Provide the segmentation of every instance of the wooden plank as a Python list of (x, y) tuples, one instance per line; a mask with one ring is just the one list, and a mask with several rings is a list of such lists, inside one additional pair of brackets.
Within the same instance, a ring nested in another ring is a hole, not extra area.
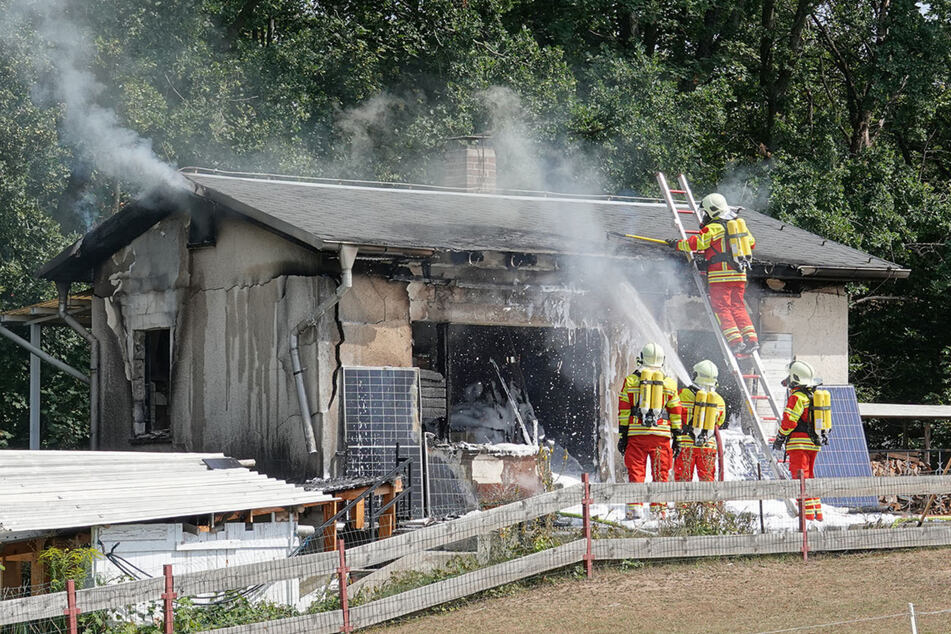
[(881, 403), (858, 403), (859, 414), (863, 418), (903, 418), (926, 419), (951, 419), (951, 406), (944, 405), (903, 404)]
[(580, 504), (582, 488), (579, 484), (559, 490), (546, 493), (458, 519), (389, 538), (387, 540), (364, 545), (348, 550), (347, 554), (349, 565), (356, 568), (366, 568), (420, 551), (434, 548), (542, 516), (572, 506)]
[[(594, 503), (654, 502), (726, 501), (794, 498), (799, 496), (799, 482), (790, 480), (764, 480), (756, 481), (625, 483), (597, 483), (590, 485)], [(806, 480), (806, 493), (810, 497), (880, 496), (885, 495), (916, 495), (951, 492), (951, 476), (824, 478)]]
[(352, 625), (358, 629), (421, 610), (491, 588), (579, 562), (585, 550), (585, 540), (582, 539), (551, 549), (468, 573), (443, 581), (374, 601), (350, 610)]
[(341, 610), (335, 610), (315, 614), (268, 621), (245, 625), (209, 630), (218, 634), (273, 634), (279, 632), (295, 632), (321, 634), (330, 634), (339, 632), (343, 624), (343, 615)]

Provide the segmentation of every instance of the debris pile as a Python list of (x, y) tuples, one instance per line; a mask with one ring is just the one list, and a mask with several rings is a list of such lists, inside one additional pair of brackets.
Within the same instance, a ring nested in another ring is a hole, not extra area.
[[(894, 453), (878, 453), (871, 456), (873, 476), (914, 476), (930, 474), (932, 470), (929, 465), (916, 456), (898, 452)], [(883, 505), (893, 512), (909, 514), (921, 514), (924, 510), (930, 496), (926, 495), (888, 495), (880, 498)], [(928, 511), (929, 515), (951, 515), (951, 495), (936, 495)]]
[(928, 474), (931, 471), (928, 465), (917, 457), (903, 453), (880, 453), (871, 455), (871, 463), (873, 475), (879, 477), (895, 476), (918, 475)]

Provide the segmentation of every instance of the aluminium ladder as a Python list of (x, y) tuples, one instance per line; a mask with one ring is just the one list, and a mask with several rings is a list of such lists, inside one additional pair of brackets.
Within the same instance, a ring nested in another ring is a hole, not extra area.
[[(772, 471), (777, 479), (789, 479), (788, 472), (781, 468), (772, 451), (771, 446), (763, 430), (763, 421), (781, 422), (781, 409), (766, 379), (758, 351), (743, 356), (752, 361), (754, 372), (744, 372), (722, 333), (719, 322), (711, 302), (706, 281), (698, 268), (694, 254), (687, 252), (687, 257), (693, 277), (728, 367), (742, 393), (748, 409), (754, 421), (754, 436), (760, 443), (767, 457)], [(679, 189), (671, 189), (663, 173), (657, 172), (656, 177), (667, 206), (673, 215), (674, 221), (682, 239), (686, 239), (689, 234), (698, 234), (699, 230), (685, 230), (680, 215), (691, 215), (700, 222), (702, 217), (684, 174), (679, 175)], [(759, 401), (766, 401), (769, 405), (772, 416), (760, 416), (756, 406)], [(795, 507), (790, 500), (785, 500), (792, 513)], [(763, 386), (763, 394), (757, 394), (757, 385)], [(683, 200), (674, 200), (673, 194), (683, 196)]]

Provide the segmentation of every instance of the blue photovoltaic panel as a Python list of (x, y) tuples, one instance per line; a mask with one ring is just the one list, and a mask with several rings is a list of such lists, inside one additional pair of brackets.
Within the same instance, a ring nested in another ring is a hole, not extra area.
[[(814, 471), (815, 477), (872, 477), (872, 473), (867, 445), (854, 387), (850, 385), (842, 386), (821, 386), (831, 393), (832, 428), (829, 445), (823, 447), (816, 459)], [(823, 503), (854, 508), (876, 508), (880, 505), (878, 499), (871, 496), (822, 499)]]
[(343, 394), (346, 453), (346, 476), (371, 477), (384, 475), (395, 466), (397, 445), (399, 445), (399, 456), (412, 458), (412, 473), (409, 485), (412, 490), (412, 515), (421, 518), (424, 512), (421, 433), (418, 409), (419, 391), (417, 370), (413, 368), (391, 368), (345, 367), (343, 371)]

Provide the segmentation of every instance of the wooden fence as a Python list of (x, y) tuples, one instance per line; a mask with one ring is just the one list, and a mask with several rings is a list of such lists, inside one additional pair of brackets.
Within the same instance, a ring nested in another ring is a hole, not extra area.
[[(574, 486), (347, 550), (347, 564), (353, 568), (367, 568), (527, 521), (582, 504), (583, 486)], [(527, 577), (581, 562), (587, 551), (585, 539), (499, 564), (349, 609), (354, 627), (364, 627)], [(799, 552), (803, 545), (800, 533), (684, 537), (660, 537), (592, 540), (592, 555), (596, 560), (677, 558), (716, 555), (742, 555)], [(799, 498), (801, 482), (768, 480), (724, 482), (590, 484), (591, 501), (595, 504), (618, 504), (626, 502), (705, 502)], [(288, 579), (335, 575), (339, 562), (338, 553), (330, 552), (213, 570), (175, 575), (174, 584), (178, 597), (231, 590)], [(809, 532), (810, 551), (826, 551), (951, 545), (951, 527), (927, 526), (920, 528)], [(806, 479), (804, 497), (844, 497), (951, 493), (951, 476), (924, 476), (916, 477)], [(165, 580), (157, 578), (77, 591), (77, 606), (85, 613), (159, 600)], [(61, 616), (67, 606), (66, 592), (0, 601), (0, 625)], [(343, 620), (342, 610), (224, 629), (215, 632), (338, 632)]]

